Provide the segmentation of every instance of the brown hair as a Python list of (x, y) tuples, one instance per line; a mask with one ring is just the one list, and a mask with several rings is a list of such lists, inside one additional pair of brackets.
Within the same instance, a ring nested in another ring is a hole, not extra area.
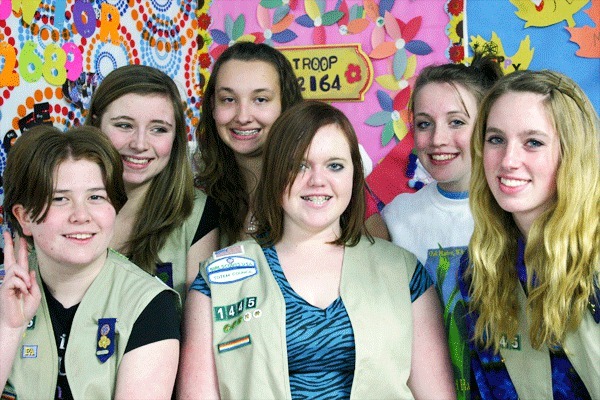
[(177, 87), (170, 77), (158, 69), (142, 65), (128, 65), (119, 68), (108, 74), (95, 91), (91, 101), (90, 109), (85, 124), (100, 127), (103, 115), (112, 102), (126, 94), (151, 95), (161, 95), (167, 97), (173, 106), (175, 123), (175, 138), (168, 163), (163, 170), (153, 179), (143, 204), (140, 208), (127, 245), (127, 255), (136, 265), (153, 274), (159, 261), (158, 253), (164, 245), (169, 234), (183, 223), (192, 212), (194, 197), (193, 177), (190, 162), (183, 104)]
[(33, 244), (32, 238), (24, 235), (20, 225), (12, 210), (14, 205), (21, 204), (34, 222), (39, 224), (46, 218), (55, 188), (55, 174), (59, 165), (69, 159), (90, 161), (99, 165), (109, 201), (118, 212), (127, 200), (123, 182), (123, 168), (120, 156), (108, 138), (99, 129), (92, 127), (85, 127), (72, 128), (65, 133), (49, 125), (41, 125), (32, 128), (18, 138), (9, 153), (4, 174), (4, 207), (9, 225), (16, 229), (19, 235), (26, 238), (29, 243)]
[[(196, 132), (198, 147), (198, 151), (194, 160), (197, 164), (198, 172), (196, 179), (196, 184), (204, 189), (208, 195), (214, 199), (220, 209), (219, 226), (221, 235), (225, 237), (228, 245), (239, 239), (239, 233), (243, 229), (245, 218), (249, 208), (249, 197), (245, 191), (246, 183), (238, 165), (235, 161), (234, 153), (219, 137), (212, 111), (218, 75), (221, 68), (225, 63), (231, 60), (248, 61), (261, 61), (272, 65), (279, 74), (279, 82), (281, 93), (281, 107), (282, 113), (293, 105), (302, 100), (302, 94), (291, 64), (281, 52), (274, 48), (265, 44), (259, 44), (248, 42), (238, 42), (233, 45), (223, 52), (214, 65), (204, 93), (201, 116)], [(241, 72), (240, 79), (244, 79)]]
[(282, 200), (284, 195), (296, 178), (305, 155), (317, 131), (326, 125), (336, 125), (344, 134), (349, 145), (353, 168), (353, 181), (352, 194), (349, 204), (340, 217), (341, 235), (333, 244), (354, 246), (358, 243), (364, 228), (365, 199), (364, 194), (364, 173), (356, 134), (348, 118), (337, 108), (317, 100), (307, 100), (292, 106), (278, 118), (272, 127), (266, 142), (261, 178), (256, 191), (255, 206), (255, 215), (259, 226), (256, 237), (262, 245), (271, 245), (277, 243), (283, 236), (283, 219)]
[[(430, 83), (447, 83), (454, 87), (457, 83), (473, 95), (477, 103), (481, 102), (486, 92), (503, 74), (503, 72), (494, 55), (484, 55), (476, 52), (470, 64), (471, 65), (455, 64), (431, 65), (424, 68), (419, 74), (415, 82), (411, 97), (410, 107), (410, 111), (414, 113), (414, 100), (421, 89)], [(467, 109), (459, 92), (456, 91), (461, 101), (463, 107), (468, 116)]]

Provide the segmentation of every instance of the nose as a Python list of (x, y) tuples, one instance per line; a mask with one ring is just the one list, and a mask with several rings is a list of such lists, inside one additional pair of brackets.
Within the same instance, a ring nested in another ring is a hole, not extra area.
[(309, 185), (312, 186), (322, 186), (324, 183), (324, 178), (322, 170), (320, 168), (314, 167), (316, 168), (311, 168), (309, 171), (310, 175), (309, 180)]
[(242, 101), (241, 101), (238, 106), (236, 118), (239, 124), (246, 124), (252, 121), (252, 117), (251, 106), (248, 102)]
[(145, 130), (142, 128), (138, 128), (133, 134), (131, 138), (130, 145), (131, 148), (136, 150), (139, 151), (143, 151), (147, 149), (147, 145), (146, 134)]
[(521, 150), (518, 144), (514, 142), (510, 143), (510, 141), (506, 146), (504, 150), (504, 154), (502, 156), (502, 167), (505, 169), (514, 169), (518, 167), (521, 159)]
[(79, 200), (73, 202), (71, 216), (70, 214), (69, 221), (75, 224), (79, 223), (80, 224), (89, 222), (91, 219), (87, 204), (83, 201), (77, 201)]
[(439, 124), (435, 124), (431, 137), (431, 142), (433, 146), (439, 147), (445, 145), (449, 144), (449, 137), (450, 135), (449, 130)]

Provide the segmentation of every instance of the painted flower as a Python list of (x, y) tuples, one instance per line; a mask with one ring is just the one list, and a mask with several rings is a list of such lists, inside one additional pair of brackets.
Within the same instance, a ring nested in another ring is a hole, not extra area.
[(462, 0), (449, 0), (447, 4), (447, 12), (453, 16), (457, 16), (463, 12), (464, 8), (464, 1)]
[(400, 52), (408, 51), (413, 54), (420, 55), (425, 55), (430, 54), (433, 50), (428, 44), (420, 40), (414, 39), (419, 32), (422, 22), (422, 16), (415, 17), (406, 23), (394, 17), (391, 13), (386, 11), (384, 18), (384, 22), (385, 32), (391, 37), (392, 41), (385, 41), (385, 36), (379, 36), (373, 39), (373, 49), (369, 56), (374, 59), (384, 59)]
[(306, 28), (313, 28), (312, 38), (314, 44), (326, 44), (326, 37), (325, 26), (330, 26), (338, 22), (343, 17), (344, 13), (338, 10), (326, 11), (326, 0), (306, 0), (304, 2), (306, 14), (299, 17), (295, 20), (298, 24)]
[(199, 61), (200, 67), (205, 69), (210, 67), (211, 63), (211, 58), (209, 54), (207, 53), (203, 53), (199, 55)]
[(384, 126), (381, 138), (381, 142), (382, 146), (387, 145), (395, 136), (399, 142), (405, 137), (408, 132), (408, 127), (410, 123), (410, 114), (406, 107), (409, 100), (411, 91), (409, 86), (402, 90), (392, 99), (386, 92), (379, 90), (377, 92), (378, 101), (382, 110), (370, 116), (365, 122), (368, 126)]
[(204, 13), (202, 14), (200, 14), (197, 19), (199, 29), (204, 30), (208, 29), (209, 26), (211, 22), (211, 18), (208, 14)]
[(464, 58), (465, 55), (463, 46), (459, 44), (455, 44), (449, 48), (449, 58), (452, 62), (457, 63), (461, 63)]
[(364, 31), (369, 26), (369, 20), (365, 16), (364, 7), (354, 4), (349, 10), (347, 5), (346, 0), (342, 0), (337, 7), (338, 11), (342, 12), (343, 14), (342, 18), (338, 22), (339, 32), (342, 36), (350, 34), (358, 34)]
[(209, 31), (214, 42), (218, 45), (210, 50), (210, 55), (216, 60), (221, 54), (224, 51), (231, 45), (239, 41), (247, 41), (261, 43), (264, 39), (263, 35), (259, 32), (251, 34), (244, 34), (245, 26), (245, 18), (243, 14), (240, 14), (234, 22), (230, 15), (225, 15), (224, 30), (212, 29)]
[(446, 33), (452, 44), (453, 43), (462, 43), (464, 34), (463, 31), (464, 14), (459, 14), (461, 15), (455, 17), (451, 16), (448, 24), (446, 27)]
[(347, 83), (351, 84), (360, 81), (362, 77), (361, 74), (361, 70), (359, 65), (353, 64), (348, 64), (347, 70), (345, 71), (345, 75)]
[[(270, 14), (269, 9), (259, 4), (257, 7), (257, 18), (259, 25), (263, 30), (262, 32), (264, 43), (272, 46), (273, 42), (282, 43), (287, 43), (297, 38), (296, 34), (288, 28), (293, 23), (294, 19), (293, 14), (289, 13), (289, 7), (285, 8), (281, 7), (277, 8), (273, 15), (272, 20)], [(283, 11), (287, 12), (283, 15)]]

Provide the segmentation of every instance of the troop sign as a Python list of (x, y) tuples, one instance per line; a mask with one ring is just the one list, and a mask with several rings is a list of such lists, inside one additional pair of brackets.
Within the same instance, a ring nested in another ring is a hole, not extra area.
[(323, 45), (285, 47), (278, 47), (291, 63), (300, 84), (305, 99), (314, 99), (326, 101), (364, 101), (364, 95), (371, 86), (373, 78), (373, 69), (370, 59), (362, 50), (360, 42), (351, 44)]

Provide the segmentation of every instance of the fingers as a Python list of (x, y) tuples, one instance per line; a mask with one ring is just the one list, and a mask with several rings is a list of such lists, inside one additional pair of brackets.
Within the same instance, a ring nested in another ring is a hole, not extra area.
[(34, 272), (33, 270), (29, 272), (31, 285), (30, 286), (30, 292), (32, 296), (36, 299), (41, 299), (41, 293), (39, 285), (37, 283), (35, 270)]
[(4, 252), (5, 270), (17, 268), (27, 272), (29, 268), (28, 267), (28, 246), (27, 241), (23, 238), (18, 239), (17, 253), (15, 259), (15, 245), (14, 240), (11, 235), (9, 231), (4, 231), (3, 236), (5, 244)]
[(14, 250), (13, 240), (11, 235), (9, 231), (5, 230), (3, 233), (4, 245), (5, 243), (4, 249), (4, 253), (5, 265), (10, 266), (14, 264), (15, 263)]
[(29, 269), (28, 264), (28, 246), (27, 242), (24, 238), (20, 237), (19, 239), (18, 260), (18, 264), (23, 267), (27, 270)]

